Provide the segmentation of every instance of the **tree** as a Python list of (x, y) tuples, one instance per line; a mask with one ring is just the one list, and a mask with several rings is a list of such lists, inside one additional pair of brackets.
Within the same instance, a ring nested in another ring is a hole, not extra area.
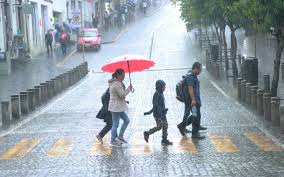
[(273, 77), (271, 89), (272, 96), (277, 96), (278, 85), (279, 81), (279, 73), (280, 67), (281, 57), (284, 47), (284, 1), (282, 0), (275, 0), (271, 1), (261, 0), (251, 0), (246, 2), (246, 5), (250, 8), (247, 12), (252, 21), (257, 25), (254, 26), (258, 26), (258, 30), (265, 31), (263, 32), (271, 33), (274, 37), (275, 35), (277, 45), (276, 48), (276, 55), (274, 60), (273, 73)]
[(235, 32), (239, 29), (247, 25), (249, 21), (248, 17), (245, 12), (246, 12), (247, 8), (246, 4), (247, 0), (222, 0), (221, 2), (224, 9), (224, 14), (226, 21), (226, 23), (230, 29), (231, 33), (231, 57), (232, 63), (233, 77), (236, 79), (238, 76), (238, 70), (236, 61), (237, 51), (237, 40)]

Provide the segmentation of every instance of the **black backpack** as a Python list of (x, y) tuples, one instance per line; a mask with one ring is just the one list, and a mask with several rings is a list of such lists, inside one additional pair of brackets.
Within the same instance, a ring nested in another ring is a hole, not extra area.
[(184, 102), (190, 98), (189, 92), (188, 91), (188, 87), (186, 81), (186, 79), (193, 73), (189, 73), (187, 74), (183, 76), (182, 75), (182, 80), (179, 81), (176, 86), (176, 99), (181, 102)]

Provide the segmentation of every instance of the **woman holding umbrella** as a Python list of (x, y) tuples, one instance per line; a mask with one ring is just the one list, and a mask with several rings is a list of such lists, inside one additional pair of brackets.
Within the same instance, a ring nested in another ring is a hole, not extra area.
[[(132, 86), (131, 81), (130, 73), (136, 72), (140, 72), (151, 67), (155, 64), (152, 60), (139, 55), (127, 54), (129, 55), (124, 55), (114, 58), (108, 63), (102, 67), (103, 72), (113, 73), (113, 78), (115, 79), (110, 80), (110, 99), (109, 106), (108, 110), (112, 113), (112, 119), (111, 142), (111, 146), (119, 146), (123, 143), (127, 143), (123, 137), (125, 129), (126, 129), (128, 124), (129, 124), (129, 120), (128, 116), (125, 112), (127, 108), (125, 97), (127, 96), (129, 92), (135, 92)], [(130, 86), (126, 89), (123, 81), (125, 77), (125, 73), (128, 73), (129, 75)], [(118, 137), (116, 132), (119, 125), (120, 117), (124, 122), (120, 130)]]
[[(112, 116), (112, 120), (111, 139), (111, 146), (120, 146), (124, 143), (127, 143), (125, 139), (124, 138), (124, 133), (129, 123), (129, 119), (127, 113), (126, 115), (127, 108), (127, 104), (125, 99), (128, 94), (132, 91), (132, 87), (131, 83), (127, 89), (126, 89), (124, 83), (123, 85), (123, 81), (125, 77), (125, 71), (122, 69), (118, 69), (113, 73), (113, 77), (114, 79), (109, 80), (110, 86), (110, 98), (108, 110), (111, 112)], [(117, 131), (119, 124), (120, 117), (123, 121), (124, 121), (122, 125), (119, 133), (117, 138)]]

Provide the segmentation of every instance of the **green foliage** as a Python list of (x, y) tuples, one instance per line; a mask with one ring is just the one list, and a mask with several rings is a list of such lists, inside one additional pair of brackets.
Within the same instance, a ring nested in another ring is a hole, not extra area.
[(247, 12), (246, 12), (254, 24), (254, 25), (258, 27), (257, 29), (266, 32), (270, 32), (272, 26), (275, 30), (274, 31), (277, 35), (281, 34), (283, 37), (284, 27), (284, 0), (251, 0), (246, 2), (246, 5), (249, 7)]

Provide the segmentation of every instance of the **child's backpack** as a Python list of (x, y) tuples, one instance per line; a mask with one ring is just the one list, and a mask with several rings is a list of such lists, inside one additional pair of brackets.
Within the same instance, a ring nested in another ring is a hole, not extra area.
[(188, 87), (186, 81), (186, 79), (192, 74), (190, 73), (187, 74), (183, 76), (182, 75), (182, 80), (179, 81), (176, 86), (176, 99), (181, 102), (184, 102), (190, 98), (189, 92), (188, 91)]

